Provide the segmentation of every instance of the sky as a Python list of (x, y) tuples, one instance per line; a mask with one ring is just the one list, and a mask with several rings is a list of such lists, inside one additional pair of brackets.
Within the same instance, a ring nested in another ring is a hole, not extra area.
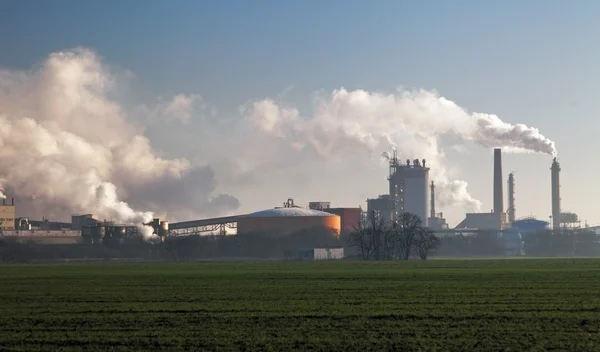
[[(596, 1), (509, 0), (500, 2), (462, 1), (225, 1), (56, 1), (0, 0), (0, 68), (12, 72), (31, 72), (39, 69), (52, 53), (84, 48), (93, 51), (118, 81), (117, 87), (106, 94), (123, 107), (132, 124), (144, 124), (143, 135), (149, 139), (155, 154), (167, 159), (184, 158), (197, 165), (208, 165), (215, 174), (214, 192), (231, 195), (239, 200), (239, 207), (227, 208), (224, 213), (243, 213), (278, 206), (290, 196), (302, 205), (315, 200), (329, 200), (336, 206), (366, 206), (365, 200), (386, 192), (387, 167), (377, 157), (383, 150), (362, 151), (348, 147), (328, 157), (307, 149), (297, 153), (289, 141), (291, 132), (299, 133), (297, 120), (284, 140), (230, 126), (246, 123), (242, 107), (267, 98), (298, 111), (302, 116), (314, 116), (314, 96), (328, 96), (338, 88), (393, 94), (400, 88), (433, 91), (468, 111), (495, 114), (507, 123), (531, 125), (555, 143), (561, 165), (562, 206), (592, 225), (600, 222), (594, 199), (600, 198), (600, 187), (595, 180), (600, 168), (591, 160), (596, 154), (595, 138), (600, 122), (596, 115), (600, 105), (595, 87), (600, 80), (600, 48), (593, 44), (600, 35), (600, 24), (597, 20), (600, 4)], [(504, 153), (504, 182), (511, 170), (515, 172), (517, 217), (532, 216), (546, 220), (550, 214), (550, 156), (539, 153)], [(483, 212), (492, 208), (492, 149), (472, 142), (454, 145), (445, 136), (440, 142), (449, 178), (467, 181), (469, 194), (481, 202)], [(202, 108), (191, 111), (185, 124), (172, 121), (148, 122), (148, 117), (163, 98), (171, 103), (179, 93), (202, 102)], [(451, 225), (457, 224), (468, 210), (454, 203), (435, 207), (446, 215)], [(248, 172), (236, 174), (232, 167), (241, 168), (248, 163)], [(209, 215), (200, 209), (189, 217)], [(400, 151), (404, 140), (394, 140)], [(252, 158), (270, 162), (250, 162)]]

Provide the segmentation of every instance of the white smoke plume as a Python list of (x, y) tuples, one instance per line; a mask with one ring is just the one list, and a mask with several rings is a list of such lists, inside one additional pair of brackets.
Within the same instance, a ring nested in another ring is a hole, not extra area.
[[(451, 101), (433, 92), (424, 90), (412, 91), (401, 90), (395, 94), (386, 94), (357, 90), (351, 91), (341, 88), (332, 92), (329, 96), (318, 97), (315, 101), (313, 114), (309, 117), (302, 117), (298, 109), (286, 107), (272, 99), (256, 101), (242, 108), (247, 120), (261, 131), (286, 141), (297, 149), (312, 148), (322, 156), (329, 156), (335, 153), (351, 153), (354, 147), (362, 147), (372, 152), (397, 148), (400, 155), (410, 159), (425, 158), (432, 169), (432, 177), (436, 182), (439, 192), (437, 199), (440, 205), (456, 205), (477, 212), (482, 204), (470, 195), (465, 181), (451, 180), (445, 165), (445, 156), (439, 144), (441, 135), (452, 134), (487, 148), (498, 147), (508, 148), (512, 151), (528, 151), (556, 155), (555, 143), (540, 134), (538, 130), (524, 125), (514, 125), (504, 122), (494, 115), (475, 113), (471, 114)], [(389, 153), (384, 153), (383, 158), (389, 158)]]
[[(83, 48), (70, 51), (52, 53), (40, 66), (28, 71), (0, 69), (0, 191), (13, 194), (19, 201), (17, 209), (21, 214), (43, 216), (53, 219), (63, 219), (74, 213), (90, 212), (99, 218), (134, 224), (150, 221), (154, 215), (169, 217), (169, 221), (180, 220), (234, 210), (239, 206), (238, 200), (228, 195), (213, 196), (216, 181), (212, 169), (205, 165), (194, 165), (186, 159), (165, 159), (155, 155), (149, 141), (143, 134), (143, 127), (133, 124), (122, 106), (109, 98), (118, 80), (94, 52)], [(175, 96), (165, 110), (169, 118), (187, 121), (192, 117), (193, 104), (199, 100), (198, 96)]]

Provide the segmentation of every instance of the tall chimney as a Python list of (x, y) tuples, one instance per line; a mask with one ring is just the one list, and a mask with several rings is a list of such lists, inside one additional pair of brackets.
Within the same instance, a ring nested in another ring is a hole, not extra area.
[(501, 149), (497, 148), (494, 151), (494, 175), (493, 186), (494, 200), (493, 198), (494, 210), (493, 208), (495, 214), (499, 214), (503, 213), (503, 192), (502, 169), (502, 164)]
[(435, 212), (435, 191), (434, 193), (435, 188), (434, 181), (431, 181), (430, 190), (430, 218), (433, 219), (436, 217)]
[(555, 157), (551, 167), (551, 184), (552, 206), (552, 215), (553, 229), (558, 230), (560, 227), (560, 214), (561, 213), (560, 206), (560, 187), (559, 174), (561, 170), (560, 165)]
[(508, 212), (508, 221), (511, 225), (515, 220), (516, 216), (515, 201), (515, 191), (514, 174), (510, 172), (508, 179), (508, 209), (507, 214)]

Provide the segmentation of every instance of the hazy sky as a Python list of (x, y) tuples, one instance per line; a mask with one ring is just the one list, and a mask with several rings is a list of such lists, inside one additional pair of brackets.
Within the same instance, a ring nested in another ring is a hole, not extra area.
[[(600, 36), (599, 1), (385, 1), (182, 1), (0, 1), (0, 66), (13, 70), (31, 70), (51, 53), (80, 46), (95, 50), (116, 71), (131, 72), (115, 99), (132, 108), (161, 96), (166, 98), (180, 93), (199, 94), (215, 111), (213, 123), (240, 118), (239, 107), (249, 101), (277, 97), (302, 111), (308, 108), (314, 92), (346, 88), (393, 93), (399, 87), (433, 90), (471, 112), (493, 113), (511, 124), (521, 123), (539, 128), (541, 133), (555, 141), (562, 168), (562, 209), (574, 211), (591, 224), (600, 224), (595, 200), (600, 198), (600, 186), (596, 181), (600, 169), (593, 160), (598, 155), (595, 139), (599, 127), (597, 85), (600, 80), (600, 48), (595, 44)], [(232, 194), (241, 201), (240, 213), (279, 205), (289, 196), (304, 204), (314, 200), (331, 200), (335, 206), (365, 206), (364, 200), (386, 192), (386, 166), (374, 164), (360, 172), (351, 172), (361, 155), (348, 155), (348, 165), (341, 160), (283, 165), (280, 174), (254, 175), (253, 183), (243, 184), (228, 179), (225, 169), (215, 165), (219, 191)], [(515, 171), (517, 217), (531, 215), (547, 220), (550, 210), (550, 155), (504, 153), (504, 182), (510, 171)], [(191, 124), (148, 126), (146, 132), (156, 150), (168, 157), (185, 157), (197, 162), (213, 152), (218, 154), (214, 136), (192, 118)], [(492, 151), (472, 144), (466, 152), (446, 148), (446, 160), (455, 170), (454, 176), (467, 181), (470, 195), (482, 201), (484, 212), (492, 208)], [(447, 214), (452, 226), (461, 220), (463, 209), (437, 208)], [(240, 157), (228, 152), (219, 154), (224, 159)]]

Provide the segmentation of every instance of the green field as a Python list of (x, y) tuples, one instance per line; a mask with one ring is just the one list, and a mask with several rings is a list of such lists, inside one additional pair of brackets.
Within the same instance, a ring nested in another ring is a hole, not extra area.
[(534, 350), (600, 351), (600, 260), (588, 259), (527, 260), (442, 260), (383, 263), (342, 262), (227, 264), (101, 264), (0, 266), (0, 350), (98, 350), (287, 350), (296, 348), (323, 350), (517, 351)]

